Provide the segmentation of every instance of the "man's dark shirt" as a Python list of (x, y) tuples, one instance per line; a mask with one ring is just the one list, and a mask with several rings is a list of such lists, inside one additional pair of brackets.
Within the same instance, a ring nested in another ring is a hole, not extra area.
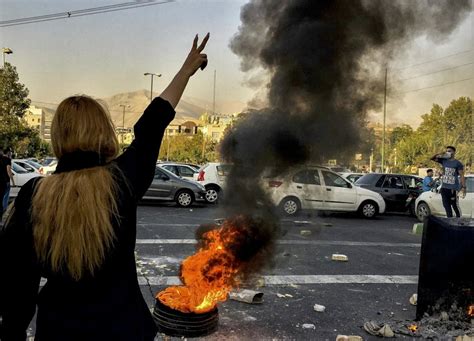
[(8, 165), (11, 166), (11, 159), (6, 156), (2, 156), (0, 159), (0, 181), (7, 183), (11, 180), (7, 171), (7, 167)]

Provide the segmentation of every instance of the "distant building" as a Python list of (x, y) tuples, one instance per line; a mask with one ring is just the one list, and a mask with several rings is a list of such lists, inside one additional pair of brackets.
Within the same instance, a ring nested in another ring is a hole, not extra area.
[(198, 134), (202, 127), (199, 120), (189, 119), (174, 119), (169, 125), (166, 130), (165, 135), (170, 136), (183, 135), (192, 136)]
[(23, 119), (29, 127), (37, 129), (41, 138), (47, 142), (51, 142), (51, 125), (55, 112), (56, 111), (48, 108), (42, 108), (31, 105), (26, 111)]
[(224, 136), (226, 130), (237, 118), (239, 114), (223, 115), (212, 115), (205, 113), (199, 118), (203, 125), (202, 131), (205, 136), (215, 142), (219, 142)]

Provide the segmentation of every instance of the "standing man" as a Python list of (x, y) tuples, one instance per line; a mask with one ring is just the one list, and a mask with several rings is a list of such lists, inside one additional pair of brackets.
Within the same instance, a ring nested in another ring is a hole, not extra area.
[(458, 204), (458, 191), (461, 192), (461, 195), (465, 195), (466, 190), (464, 172), (464, 166), (459, 160), (455, 159), (456, 148), (453, 146), (447, 146), (445, 153), (435, 155), (430, 159), (439, 163), (443, 166), (443, 172), (441, 189), (440, 193), (442, 197), (443, 206), (445, 207), (447, 217), (453, 217), (453, 208), (457, 218), (461, 216)]
[(11, 188), (10, 183), (14, 185), (15, 187), (14, 175), (11, 169), (12, 156), (12, 152), (10, 148), (6, 150), (6, 155), (3, 156), (4, 163), (5, 163), (8, 176), (7, 182), (7, 186), (3, 198), (2, 196), (3, 204), (3, 210), (2, 214), (5, 212), (8, 206), (9, 197)]
[[(9, 187), (9, 185), (10, 179), (8, 169), (7, 167), (10, 167), (4, 154), (3, 155), (3, 150), (4, 149), (0, 148), (0, 210), (0, 224), (3, 216), (4, 207), (3, 209), (3, 199), (7, 189), (7, 183)], [(10, 170), (11, 172), (11, 167)]]
[(423, 192), (431, 191), (431, 190), (435, 184), (435, 182), (433, 179), (433, 169), (428, 169), (427, 171), (427, 175), (423, 180), (423, 184), (422, 188)]

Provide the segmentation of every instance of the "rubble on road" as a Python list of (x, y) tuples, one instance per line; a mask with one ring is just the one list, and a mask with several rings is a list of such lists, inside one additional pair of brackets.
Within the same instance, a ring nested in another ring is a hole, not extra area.
[(320, 312), (324, 312), (326, 308), (325, 306), (317, 304), (315, 304), (313, 308), (314, 308), (315, 311)]
[(315, 325), (313, 324), (303, 324), (302, 327), (304, 329), (316, 329)]
[(338, 335), (337, 334), (336, 341), (363, 341), (363, 338), (361, 336), (353, 335)]
[(332, 259), (334, 261), (339, 261), (344, 262), (348, 261), (348, 257), (346, 255), (340, 254), (332, 254), (331, 260)]
[(251, 304), (259, 304), (263, 303), (263, 292), (256, 291), (247, 289), (244, 289), (240, 290), (235, 290), (229, 293), (229, 298), (232, 300), (238, 301)]
[(386, 324), (381, 325), (374, 321), (365, 322), (363, 327), (365, 331), (372, 335), (377, 336), (391, 338), (395, 336), (395, 335), (390, 325)]
[(416, 293), (412, 295), (409, 300), (410, 304), (416, 306), (417, 304), (417, 295)]
[(301, 230), (300, 233), (300, 235), (304, 236), (308, 236), (312, 234), (313, 233), (309, 230)]

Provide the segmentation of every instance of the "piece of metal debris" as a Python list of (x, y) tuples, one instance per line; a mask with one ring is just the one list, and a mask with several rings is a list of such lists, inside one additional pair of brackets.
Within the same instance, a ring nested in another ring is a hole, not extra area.
[(263, 292), (256, 291), (247, 289), (244, 289), (240, 290), (236, 290), (232, 291), (229, 295), (229, 298), (233, 300), (251, 304), (259, 304), (263, 303)]

